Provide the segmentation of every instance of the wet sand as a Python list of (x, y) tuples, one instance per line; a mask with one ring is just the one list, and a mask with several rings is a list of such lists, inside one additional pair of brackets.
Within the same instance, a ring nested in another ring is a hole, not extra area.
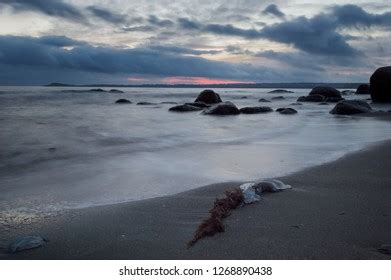
[(121, 204), (66, 211), (38, 222), (8, 230), (0, 229), (3, 243), (17, 236), (34, 234), (44, 236), (50, 240), (45, 247), (13, 254), (0, 253), (0, 258), (13, 259), (391, 259), (391, 255), (380, 254), (376, 249), (382, 244), (391, 244), (391, 140), (344, 157), (334, 162), (307, 169), (279, 179), (291, 185), (294, 189), (274, 194), (264, 194), (260, 202), (237, 209), (225, 220), (226, 232), (199, 241), (194, 247), (187, 249), (186, 244), (192, 237), (198, 225), (207, 216), (215, 198), (223, 194), (224, 190), (239, 186), (241, 182), (230, 182), (212, 185), (171, 196)]

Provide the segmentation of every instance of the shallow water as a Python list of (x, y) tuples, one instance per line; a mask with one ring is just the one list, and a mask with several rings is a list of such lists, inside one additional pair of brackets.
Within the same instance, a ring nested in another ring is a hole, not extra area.
[[(375, 142), (391, 138), (391, 127), (389, 122), (368, 118), (335, 116), (328, 113), (334, 105), (319, 105), (315, 103), (305, 103), (301, 106), (292, 106), (300, 112), (295, 115), (281, 115), (275, 112), (265, 114), (216, 117), (203, 115), (199, 112), (183, 113), (167, 112), (172, 105), (140, 106), (135, 103), (143, 101), (159, 103), (171, 101), (180, 103), (193, 101), (201, 89), (139, 88), (124, 88), (125, 93), (71, 92), (62, 92), (63, 88), (27, 87), (0, 87), (0, 214), (42, 212), (143, 199), (176, 193), (211, 183), (232, 180), (248, 180), (281, 176), (314, 165), (333, 160), (345, 154)], [(296, 93), (268, 94), (269, 89), (216, 89), (224, 100), (230, 100), (239, 106), (270, 106), (274, 109), (294, 103), (299, 96), (308, 94), (309, 89), (292, 90)], [(258, 99), (282, 95), (286, 98), (270, 103), (259, 103)], [(126, 105), (117, 105), (113, 103), (120, 98), (129, 98), (134, 104)], [(365, 99), (370, 96), (345, 96), (345, 98)], [(376, 109), (391, 109), (385, 105)]]

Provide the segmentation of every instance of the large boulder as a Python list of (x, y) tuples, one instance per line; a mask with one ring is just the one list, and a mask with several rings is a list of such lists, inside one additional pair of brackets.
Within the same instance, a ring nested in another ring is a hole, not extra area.
[(257, 101), (261, 102), (266, 103), (272, 102), (264, 98), (262, 98)]
[(370, 88), (369, 84), (362, 84), (360, 85), (359, 85), (355, 93), (356, 94), (370, 94)]
[(362, 100), (344, 100), (339, 102), (338, 102), (334, 108), (330, 111), (331, 114), (344, 115), (348, 115), (364, 113), (368, 113), (372, 111), (372, 109), (369, 104)]
[(270, 91), (267, 93), (293, 93), (295, 92), (283, 89), (277, 89), (275, 90)]
[(132, 102), (130, 100), (126, 99), (119, 99), (114, 103), (119, 104), (131, 104)]
[(201, 92), (196, 99), (195, 102), (202, 102), (208, 104), (214, 104), (222, 102), (221, 98), (220, 98), (219, 94), (218, 94), (212, 90), (205, 90)]
[(388, 67), (382, 67), (377, 69), (370, 78), (370, 91), (371, 97), (373, 102), (386, 103), (390, 103), (391, 101), (391, 66), (386, 66)]
[(187, 112), (198, 111), (202, 110), (202, 108), (194, 106), (187, 104), (182, 104), (184, 105), (179, 105), (169, 108), (169, 111), (176, 112)]
[(236, 115), (240, 114), (240, 110), (231, 102), (224, 102), (215, 105), (203, 111), (203, 114), (210, 115)]
[(265, 106), (258, 106), (256, 107), (244, 107), (240, 109), (240, 112), (244, 114), (255, 114), (264, 113), (273, 112), (273, 109), (269, 107)]
[(318, 94), (314, 94), (312, 95), (306, 96), (302, 96), (297, 99), (298, 102), (323, 102), (325, 98), (324, 96)]
[(296, 110), (292, 108), (284, 108), (278, 112), (281, 114), (285, 115), (289, 115), (296, 114), (298, 113), (297, 110)]
[(313, 88), (309, 94), (310, 96), (313, 95), (321, 95), (325, 97), (325, 98), (334, 97), (341, 97), (341, 92), (336, 89), (332, 87), (326, 86), (320, 86)]

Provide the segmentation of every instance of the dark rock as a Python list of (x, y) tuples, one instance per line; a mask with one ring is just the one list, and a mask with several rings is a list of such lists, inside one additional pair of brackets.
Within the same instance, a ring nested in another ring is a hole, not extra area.
[(246, 96), (241, 96), (240, 99), (248, 99), (248, 97)]
[(209, 108), (204, 110), (203, 113), (207, 115), (236, 115), (240, 114), (240, 111), (233, 103), (229, 102), (223, 102), (225, 103), (220, 103), (213, 106)]
[(131, 104), (132, 102), (130, 100), (126, 99), (119, 99), (114, 103), (121, 104)]
[(377, 69), (372, 75), (370, 79), (370, 91), (371, 97), (373, 102), (384, 103), (390, 103), (391, 101), (391, 66), (386, 66), (388, 67), (382, 67)]
[(262, 98), (257, 101), (266, 103), (270, 102), (272, 102), (266, 99)]
[(168, 102), (162, 102), (159, 104), (166, 104), (175, 105), (179, 103), (175, 102), (170, 102), (166, 101)]
[(185, 112), (198, 111), (202, 110), (202, 108), (194, 106), (188, 104), (184, 104), (182, 105), (178, 105), (170, 108), (169, 111), (178, 112)]
[(391, 244), (382, 244), (378, 249), (379, 252), (383, 254), (391, 255)]
[(292, 108), (281, 108), (279, 108), (284, 110), (277, 111), (281, 114), (288, 115), (299, 113), (294, 109)]
[(328, 105), (330, 104), (326, 102), (322, 102), (317, 105)]
[(345, 99), (341, 97), (328, 97), (323, 101), (325, 102), (336, 103), (343, 100)]
[(90, 89), (89, 92), (106, 92), (106, 91), (100, 88), (96, 89)]
[(299, 102), (323, 102), (325, 98), (324, 96), (317, 94), (313, 94), (315, 95), (303, 96), (300, 97), (296, 100)]
[(265, 106), (259, 106), (257, 107), (245, 107), (240, 109), (240, 112), (244, 114), (253, 114), (264, 113), (273, 112), (273, 109), (269, 107)]
[(195, 102), (202, 102), (208, 104), (214, 104), (222, 102), (221, 98), (220, 98), (219, 94), (218, 94), (212, 90), (205, 90), (201, 92), (196, 99)]
[(367, 113), (372, 111), (372, 109), (369, 104), (364, 101), (360, 100), (345, 100), (338, 102), (334, 108), (329, 112), (332, 114), (345, 115), (358, 114), (363, 113)]
[(157, 105), (157, 103), (145, 102), (139, 102), (135, 105)]
[(51, 147), (47, 149), (49, 150), (47, 151), (51, 152), (55, 152), (57, 149), (55, 147)]
[(362, 84), (360, 85), (359, 85), (355, 93), (356, 94), (370, 94), (370, 88), (369, 84)]
[(289, 104), (292, 106), (300, 106), (304, 104), (297, 102)]
[(283, 89), (277, 89), (275, 90), (270, 91), (267, 93), (293, 93), (295, 92)]
[(275, 100), (283, 100), (286, 98), (282, 96), (275, 96), (277, 97), (273, 97), (270, 99)]
[(185, 104), (201, 108), (207, 108), (211, 106), (212, 105), (205, 104), (207, 103), (199, 102), (193, 102), (189, 103), (185, 103)]
[(325, 97), (325, 98), (332, 97), (341, 97), (341, 93), (336, 89), (332, 87), (326, 86), (320, 86), (313, 88), (309, 94), (309, 96), (314, 95), (321, 95)]
[(108, 92), (113, 93), (125, 93), (123, 91), (115, 89), (112, 89)]
[(276, 112), (280, 112), (284, 110), (286, 108), (278, 108), (277, 107)]

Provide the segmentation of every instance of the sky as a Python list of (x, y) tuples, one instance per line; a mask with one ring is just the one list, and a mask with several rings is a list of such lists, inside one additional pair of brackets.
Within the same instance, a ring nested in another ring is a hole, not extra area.
[(216, 0), (140, 0), (134, 1), (114, 0), (0, 0), (0, 85), (39, 85), (55, 82), (78, 84), (103, 84), (192, 83), (213, 84), (217, 83), (310, 82), (366, 82), (377, 67), (391, 65), (391, 0), (369, 1), (319, 1), (296, 0), (290, 1), (234, 0), (230, 1)]

